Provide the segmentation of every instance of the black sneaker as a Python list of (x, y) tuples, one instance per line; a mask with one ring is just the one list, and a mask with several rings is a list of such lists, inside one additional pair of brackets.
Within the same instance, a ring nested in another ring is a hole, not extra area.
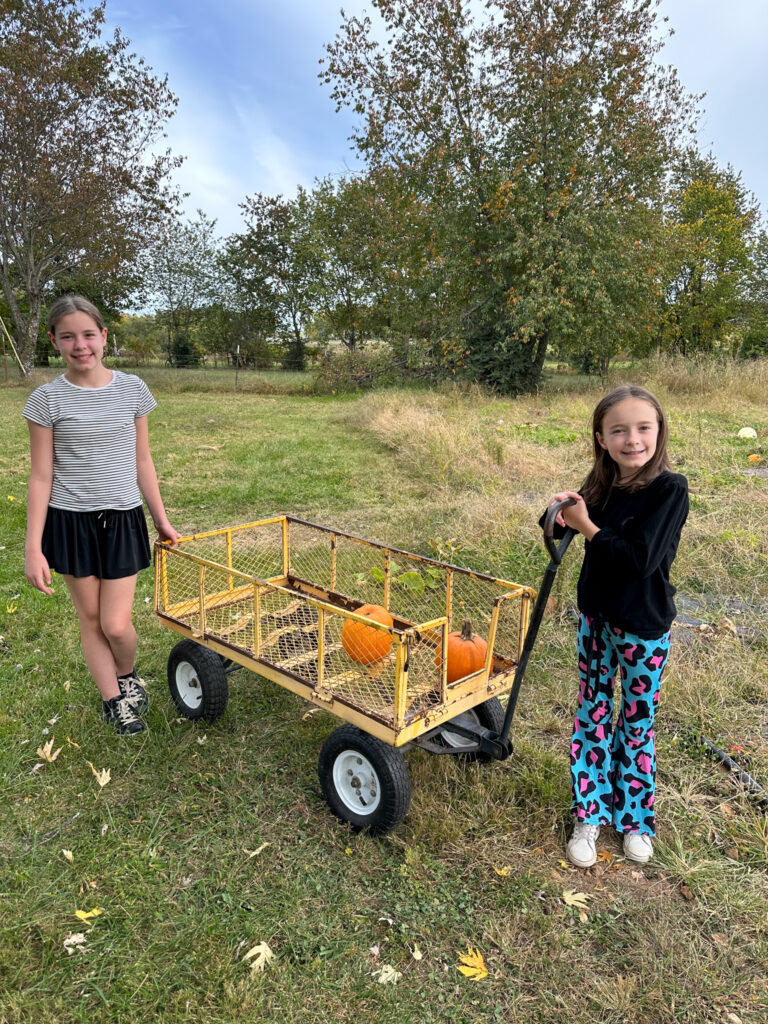
[(121, 694), (127, 701), (132, 708), (135, 714), (140, 716), (145, 714), (149, 707), (149, 699), (143, 681), (139, 677), (134, 669), (131, 673), (122, 676), (118, 676), (118, 684), (120, 688)]
[(119, 734), (135, 734), (144, 730), (144, 725), (134, 712), (126, 697), (122, 696), (117, 696), (107, 701), (102, 701), (102, 708), (101, 715), (103, 720), (112, 725)]

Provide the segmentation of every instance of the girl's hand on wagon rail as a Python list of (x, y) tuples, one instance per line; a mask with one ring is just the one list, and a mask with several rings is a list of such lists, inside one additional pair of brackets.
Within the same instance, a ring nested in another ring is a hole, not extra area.
[(160, 542), (170, 542), (174, 545), (178, 542), (180, 535), (171, 525), (167, 518), (164, 518), (153, 522), (158, 532)]

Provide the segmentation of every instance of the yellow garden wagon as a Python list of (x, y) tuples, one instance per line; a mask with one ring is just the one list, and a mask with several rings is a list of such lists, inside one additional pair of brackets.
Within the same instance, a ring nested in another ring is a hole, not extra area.
[[(512, 751), (508, 736), (516, 696), (546, 596), (540, 593), (529, 630), (535, 593), (531, 588), (394, 548), (286, 514), (182, 538), (177, 545), (155, 544), (155, 611), (163, 623), (185, 637), (173, 648), (167, 664), (171, 695), (182, 716), (212, 722), (224, 712), (228, 698), (228, 674), (244, 666), (345, 720), (322, 745), (318, 771), (323, 792), (332, 811), (355, 829), (383, 835), (401, 823), (410, 803), (410, 780), (402, 751), (412, 745), (469, 760), (503, 759)], [(483, 662), (461, 679), (449, 679), (449, 658), (442, 658), (453, 633), (465, 624), (488, 645)], [(387, 610), (391, 618), (377, 623), (365, 613), (371, 604)], [(498, 697), (512, 690), (506, 713)], [(353, 634), (364, 639), (363, 649), (348, 640)]]

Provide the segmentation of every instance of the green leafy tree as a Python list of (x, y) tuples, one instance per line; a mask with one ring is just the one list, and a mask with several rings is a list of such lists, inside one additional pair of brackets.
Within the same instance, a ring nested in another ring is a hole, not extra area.
[(155, 359), (162, 348), (162, 329), (153, 316), (126, 315), (121, 318), (117, 324), (113, 336), (116, 342), (119, 354), (127, 356), (135, 361), (137, 365)]
[(173, 200), (164, 179), (179, 161), (151, 153), (176, 105), (165, 79), (155, 78), (145, 64), (128, 50), (128, 43), (117, 29), (111, 39), (101, 39), (105, 4), (86, 10), (75, 0), (0, 0), (0, 283), (15, 326), (16, 343), (25, 366), (32, 365), (45, 296), (75, 277), (96, 283), (115, 300), (137, 283), (133, 270), (147, 235)]
[(174, 217), (167, 220), (157, 241), (151, 252), (146, 280), (151, 290), (156, 306), (156, 318), (165, 327), (167, 360), (173, 365), (197, 365), (202, 351), (193, 339), (194, 328), (215, 295), (218, 243), (214, 233), (216, 224), (198, 209), (196, 219), (183, 222)]
[(762, 226), (757, 234), (752, 256), (753, 267), (746, 286), (747, 319), (739, 355), (752, 359), (759, 356), (768, 356), (768, 231)]
[(667, 224), (669, 253), (673, 267), (666, 284), (664, 325), (662, 335), (662, 346), (685, 355), (697, 351), (712, 351), (729, 342), (734, 332), (744, 325), (749, 316), (747, 292), (754, 277), (759, 207), (732, 167), (719, 168), (711, 156), (703, 157), (691, 149), (683, 157), (676, 171), (669, 199)]
[(681, 92), (674, 72), (659, 65), (654, 3), (649, 0), (489, 0), (479, 21), (464, 0), (372, 0), (385, 23), (386, 42), (377, 42), (369, 18), (347, 17), (329, 50), (324, 76), (339, 107), (349, 104), (361, 120), (352, 139), (372, 167), (392, 166), (433, 219), (434, 238), (429, 270), (440, 266), (450, 307), (461, 315), (464, 347), (475, 375), (508, 392), (530, 387), (538, 380), (550, 344), (574, 345), (588, 329), (604, 340), (616, 335), (616, 324), (629, 326), (651, 314), (656, 260), (644, 244), (650, 215), (659, 219), (664, 170), (677, 138), (693, 118), (692, 102)]
[(237, 250), (241, 277), (259, 307), (274, 310), (276, 331), (283, 341), (285, 349), (283, 364), (286, 369), (303, 370), (306, 365), (306, 328), (312, 319), (316, 303), (317, 282), (320, 277), (319, 261), (312, 233), (312, 206), (309, 194), (300, 187), (294, 200), (266, 196), (260, 193), (247, 197), (241, 206), (247, 230), (232, 241)]
[(363, 345), (365, 340), (382, 329), (376, 301), (376, 246), (378, 231), (371, 185), (364, 177), (334, 180), (327, 178), (317, 183), (310, 195), (313, 246), (316, 258), (312, 263), (318, 274), (315, 284), (315, 303), (319, 318), (332, 336), (338, 339), (351, 351)]

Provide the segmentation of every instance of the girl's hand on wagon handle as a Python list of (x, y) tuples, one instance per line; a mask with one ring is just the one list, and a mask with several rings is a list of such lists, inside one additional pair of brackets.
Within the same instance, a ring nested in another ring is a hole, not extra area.
[(556, 521), (561, 527), (568, 526), (584, 535), (587, 540), (591, 540), (600, 529), (592, 521), (589, 516), (586, 505), (582, 496), (575, 491), (557, 492), (551, 501), (550, 506), (569, 498), (573, 499), (576, 503), (561, 510), (556, 517)]

